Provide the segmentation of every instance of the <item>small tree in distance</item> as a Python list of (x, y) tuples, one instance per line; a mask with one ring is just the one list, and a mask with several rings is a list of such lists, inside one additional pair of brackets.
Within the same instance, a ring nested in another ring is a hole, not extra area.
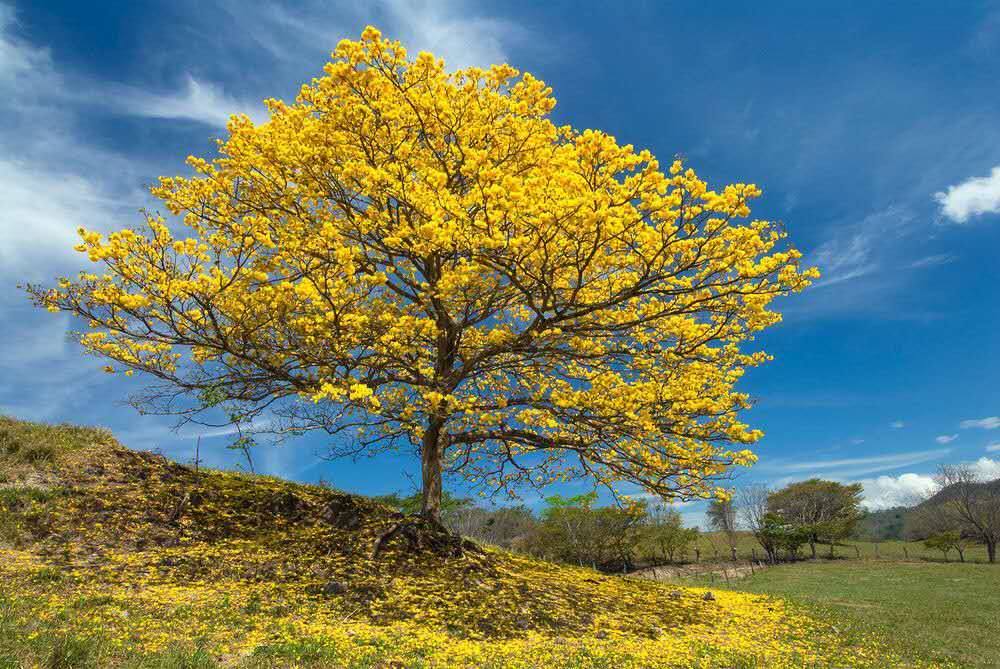
[(862, 484), (846, 484), (818, 479), (809, 480), (790, 484), (784, 488), (771, 494), (767, 502), (768, 511), (779, 516), (786, 522), (794, 525), (803, 531), (810, 546), (812, 558), (816, 559), (816, 543), (822, 540), (832, 542), (850, 536), (861, 516), (861, 497), (863, 490)]
[(960, 557), (960, 561), (964, 562), (964, 549), (962, 545), (962, 540), (961, 533), (957, 531), (952, 530), (935, 534), (923, 541), (923, 543), (926, 548), (934, 550), (940, 550), (943, 554), (946, 561), (951, 550), (957, 550)]
[(108, 235), (82, 229), (79, 250), (99, 267), (53, 287), (28, 287), (38, 305), (76, 315), (90, 328), (79, 340), (87, 350), (109, 360), (109, 371), (139, 372), (160, 382), (135, 400), (142, 411), (171, 413), (191, 420), (214, 406), (239, 423), (274, 414), (286, 432), (322, 431), (335, 436), (333, 456), (412, 449), (421, 459), (421, 514), (439, 525), (444, 472), (459, 474), (490, 493), (587, 478), (615, 493), (620, 482), (631, 482), (664, 499), (714, 497), (720, 475), (756, 459), (747, 447), (762, 436), (738, 417), (750, 401), (734, 387), (745, 370), (768, 359), (746, 344), (781, 318), (769, 308), (773, 298), (803, 289), (818, 272), (800, 267), (800, 252), (786, 245), (779, 225), (747, 218), (758, 187), (740, 182), (713, 190), (679, 159), (664, 171), (655, 158), (602, 132), (555, 125), (548, 117), (556, 102), (544, 83), (507, 65), (449, 73), (430, 53), (409, 58), (404, 48), (369, 26), (358, 41), (341, 41), (322, 77), (303, 87), (293, 104), (269, 99), (270, 120), (257, 126), (244, 116), (232, 118), (216, 159), (188, 158), (195, 176), (163, 178), (151, 191), (181, 224), (147, 212), (143, 226)]
[(768, 559), (773, 563), (776, 559), (775, 547), (766, 531), (766, 520), (768, 512), (768, 499), (773, 490), (763, 485), (750, 485), (737, 490), (738, 517), (741, 524), (752, 533), (767, 555)]
[(1000, 541), (1000, 480), (989, 482), (980, 480), (973, 468), (966, 464), (940, 466), (936, 479), (939, 490), (934, 499), (930, 500), (934, 512), (945, 523), (959, 532), (986, 546), (989, 563), (995, 563), (997, 558), (997, 546)]
[(712, 529), (723, 532), (726, 536), (731, 553), (735, 556), (737, 524), (737, 511), (733, 499), (729, 497), (724, 499), (718, 498), (711, 501), (706, 512), (708, 524)]
[(682, 515), (675, 509), (660, 505), (652, 509), (647, 518), (643, 530), (643, 538), (647, 554), (657, 559), (675, 562), (677, 558), (683, 558), (691, 545), (698, 539), (699, 533), (697, 528), (684, 527)]

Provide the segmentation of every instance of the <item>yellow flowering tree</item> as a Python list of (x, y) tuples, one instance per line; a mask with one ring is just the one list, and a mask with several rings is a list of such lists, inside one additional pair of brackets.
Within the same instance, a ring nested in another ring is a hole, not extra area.
[(556, 101), (544, 83), (507, 65), (452, 72), (427, 52), (409, 60), (404, 48), (369, 26), (358, 41), (341, 41), (322, 77), (303, 87), (294, 104), (269, 99), (270, 121), (256, 126), (247, 117), (233, 117), (214, 161), (188, 158), (195, 176), (163, 178), (151, 190), (174, 218), (146, 213), (144, 225), (106, 236), (82, 229), (80, 250), (101, 268), (53, 287), (28, 287), (38, 304), (78, 315), (90, 324), (80, 343), (111, 362), (110, 371), (143, 372), (166, 382), (149, 399), (160, 409), (185, 413), (226, 402), (243, 418), (274, 411), (291, 431), (323, 430), (338, 437), (336, 454), (416, 447), (422, 460), (423, 515), (438, 518), (443, 472), (454, 472), (497, 492), (587, 476), (611, 489), (628, 481), (666, 498), (710, 497), (727, 468), (755, 460), (746, 446), (762, 436), (738, 419), (749, 398), (734, 387), (742, 373), (768, 357), (742, 345), (781, 316), (768, 308), (774, 297), (804, 288), (817, 272), (799, 267), (800, 253), (783, 243), (784, 232), (770, 222), (747, 219), (757, 186), (737, 183), (715, 191), (678, 160), (664, 171), (654, 157), (599, 131), (558, 126), (549, 118)]

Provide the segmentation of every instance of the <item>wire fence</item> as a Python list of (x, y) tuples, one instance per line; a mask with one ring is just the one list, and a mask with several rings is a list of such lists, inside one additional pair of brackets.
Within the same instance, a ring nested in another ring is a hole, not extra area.
[[(848, 540), (837, 544), (816, 544), (816, 559), (861, 559), (906, 560), (940, 562), (989, 563), (985, 545), (969, 544), (960, 552), (954, 549), (947, 552), (929, 548), (922, 543), (896, 540), (877, 541)], [(684, 561), (696, 563), (707, 562), (743, 562), (764, 563), (768, 561), (768, 556), (751, 534), (742, 532), (737, 534), (733, 546), (727, 536), (715, 533), (703, 533), (685, 554)], [(813, 559), (812, 551), (809, 545), (804, 544), (793, 559)], [(782, 553), (782, 560), (787, 557)]]

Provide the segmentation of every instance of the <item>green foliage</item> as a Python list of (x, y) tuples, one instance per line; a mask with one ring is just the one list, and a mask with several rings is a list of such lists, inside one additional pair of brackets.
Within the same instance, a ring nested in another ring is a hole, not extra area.
[(857, 523), (854, 532), (854, 538), (871, 541), (902, 540), (905, 535), (906, 519), (909, 511), (908, 507), (896, 507), (888, 509), (864, 513)]
[(781, 516), (775, 513), (769, 513), (764, 516), (763, 522), (758, 531), (758, 539), (765, 550), (772, 559), (777, 558), (780, 552), (784, 552), (787, 558), (795, 559), (801, 546), (807, 542), (811, 535), (811, 528), (788, 522)]
[(96, 660), (97, 651), (96, 644), (93, 640), (71, 635), (58, 635), (50, 642), (43, 665), (44, 669), (88, 669), (92, 667), (98, 667)]
[(706, 512), (706, 517), (709, 527), (722, 532), (726, 534), (729, 541), (730, 546), (734, 546), (737, 527), (736, 508), (732, 499), (720, 499), (716, 498), (711, 501)]
[(547, 505), (540, 513), (540, 520), (525, 540), (524, 547), (533, 554), (553, 560), (611, 570), (629, 569), (633, 563), (641, 535), (641, 524), (646, 514), (644, 506), (624, 507), (594, 507), (598, 495), (594, 492), (570, 497), (556, 495), (546, 498)]
[[(374, 501), (406, 514), (413, 514), (420, 511), (422, 503), (422, 495), (418, 492), (405, 496), (398, 492), (389, 494), (370, 497)], [(442, 514), (473, 506), (473, 499), (456, 497), (447, 491), (442, 491), (441, 510)]]
[(64, 577), (63, 573), (58, 567), (52, 566), (48, 566), (39, 570), (32, 575), (32, 580), (37, 583), (56, 583), (62, 581)]
[(181, 647), (173, 647), (160, 654), (144, 659), (143, 666), (134, 669), (215, 669), (219, 666), (209, 651), (199, 643), (194, 650)]
[(964, 563), (964, 555), (965, 543), (960, 531), (954, 530), (939, 532), (926, 539), (923, 543), (926, 548), (941, 551), (946, 559), (951, 551), (956, 550), (959, 554), (960, 558)]
[(642, 530), (642, 542), (644, 554), (656, 561), (665, 561), (673, 562), (677, 559), (684, 559), (699, 536), (699, 529), (684, 527), (682, 517), (678, 511), (669, 508), (657, 507), (646, 517)]
[(815, 478), (790, 484), (781, 490), (770, 494), (767, 501), (767, 511), (777, 516), (785, 523), (793, 525), (805, 535), (805, 541), (811, 544), (815, 558), (815, 544), (820, 541), (833, 542), (850, 536), (862, 515), (861, 506), (862, 484), (845, 484)]

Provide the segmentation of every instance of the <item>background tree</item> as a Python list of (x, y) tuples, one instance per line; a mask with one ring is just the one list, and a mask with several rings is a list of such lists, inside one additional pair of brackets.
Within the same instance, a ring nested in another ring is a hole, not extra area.
[(446, 527), (466, 537), (472, 538), (482, 543), (486, 543), (505, 548), (530, 552), (530, 547), (526, 542), (537, 524), (537, 520), (529, 509), (522, 505), (507, 507), (486, 508), (471, 505), (450, 510), (442, 506), (442, 521)]
[(956, 527), (960, 533), (986, 546), (989, 563), (996, 563), (997, 544), (1000, 540), (1000, 479), (990, 482), (981, 481), (972, 467), (966, 464), (941, 466), (935, 479), (940, 491), (925, 503), (943, 517), (944, 522), (952, 527)]
[(646, 513), (643, 505), (594, 507), (596, 492), (567, 498), (557, 495), (546, 498), (547, 506), (541, 513), (541, 519), (528, 541), (534, 553), (547, 558), (598, 568), (629, 569), (632, 565), (636, 546), (639, 540), (639, 530)]
[(449, 471), (496, 492), (586, 477), (613, 490), (617, 481), (632, 482), (665, 499), (714, 496), (717, 479), (733, 465), (752, 463), (750, 445), (762, 436), (738, 418), (749, 399), (733, 387), (745, 370), (768, 359), (746, 345), (755, 333), (781, 320), (768, 306), (775, 297), (802, 289), (818, 272), (799, 268), (800, 253), (784, 244), (782, 227), (748, 217), (757, 186), (739, 183), (712, 190), (678, 159), (664, 172), (655, 158), (602, 132), (555, 125), (548, 117), (556, 102), (543, 82), (506, 65), (448, 73), (430, 53), (409, 59), (404, 48), (369, 26), (358, 41), (342, 41), (324, 71), (291, 104), (269, 99), (270, 120), (257, 126), (244, 116), (232, 118), (216, 159), (188, 158), (196, 176), (162, 178), (151, 192), (180, 223), (147, 212), (144, 226), (108, 235), (82, 229), (79, 249), (100, 267), (52, 288), (28, 287), (38, 304), (80, 316), (90, 329), (79, 341), (91, 352), (108, 359), (110, 371), (141, 372), (161, 381), (135, 400), (142, 409), (194, 419), (208, 408), (221, 408), (238, 423), (276, 414), (282, 432), (321, 430), (337, 436), (332, 455), (413, 448), (422, 460), (422, 514), (436, 522), (441, 512), (442, 473)]
[(684, 526), (681, 514), (677, 510), (661, 505), (652, 509), (645, 521), (643, 531), (643, 544), (646, 555), (656, 561), (666, 561), (673, 562), (678, 558), (683, 559), (693, 543), (697, 540), (699, 533), (698, 528), (689, 528)]
[(758, 539), (770, 557), (772, 561), (776, 561), (779, 551), (785, 551), (786, 559), (793, 560), (797, 558), (800, 547), (812, 537), (809, 529), (795, 523), (790, 522), (778, 514), (769, 512), (765, 514), (761, 522)]
[(767, 555), (768, 559), (773, 563), (776, 559), (775, 547), (766, 531), (766, 519), (768, 512), (768, 500), (773, 490), (763, 485), (750, 485), (738, 490), (736, 496), (738, 501), (737, 506), (737, 516), (741, 524), (752, 533)]
[(934, 550), (940, 550), (943, 554), (946, 561), (951, 550), (957, 550), (960, 557), (960, 561), (964, 562), (964, 547), (962, 543), (962, 537), (960, 532), (953, 530), (937, 533), (927, 538), (923, 543), (926, 548)]
[(854, 536), (859, 539), (870, 541), (902, 540), (906, 533), (906, 528), (909, 506), (898, 506), (888, 509), (864, 512), (861, 518), (855, 527)]
[(833, 542), (851, 535), (862, 514), (860, 505), (863, 489), (861, 484), (845, 484), (817, 479), (793, 483), (770, 495), (767, 502), (769, 512), (778, 515), (787, 523), (793, 524), (805, 532), (811, 550), (812, 558), (816, 559), (816, 543), (821, 540)]
[[(419, 511), (422, 503), (422, 495), (419, 491), (405, 496), (399, 493), (394, 493), (371, 497), (376, 501), (404, 513), (411, 514)], [(454, 514), (464, 510), (474, 508), (474, 499), (456, 497), (447, 491), (442, 491), (441, 504), (440, 503), (442, 513)]]
[(710, 528), (725, 533), (731, 554), (735, 559), (735, 552), (737, 532), (737, 512), (732, 497), (723, 499), (718, 498), (711, 501), (706, 512), (707, 521)]

